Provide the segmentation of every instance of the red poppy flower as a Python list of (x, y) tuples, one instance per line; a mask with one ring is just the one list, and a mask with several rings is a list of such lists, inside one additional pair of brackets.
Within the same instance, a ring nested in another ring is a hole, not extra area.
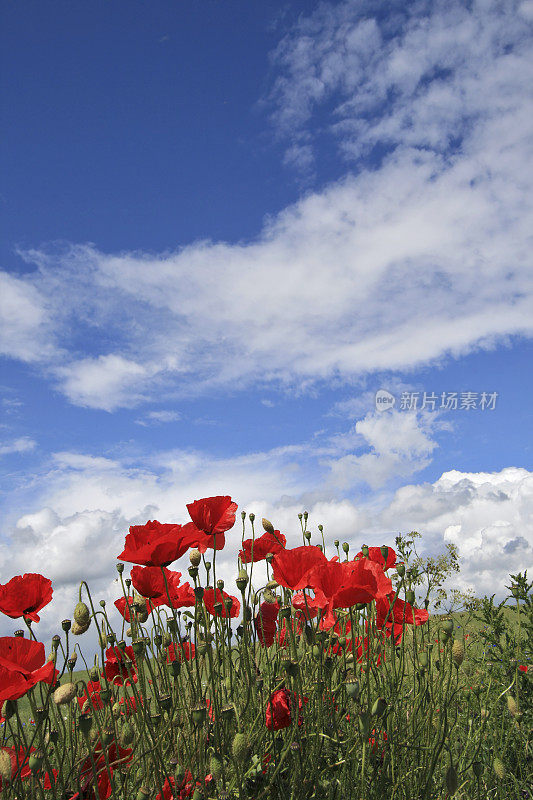
[(131, 645), (121, 649), (116, 646), (108, 649), (105, 654), (106, 658), (104, 666), (106, 676), (109, 682), (121, 685), (129, 683), (132, 680), (137, 683), (136, 664), (135, 654)]
[(254, 620), (255, 629), (259, 640), (262, 646), (271, 647), (275, 638), (277, 627), (277, 619), (280, 608), (278, 601), (273, 603), (265, 601), (261, 603), (259, 611)]
[(302, 546), (295, 548), (286, 550), (282, 550), (275, 554), (272, 563), (274, 580), (281, 586), (295, 590), (306, 588), (309, 584), (307, 577), (311, 570), (318, 565), (328, 563), (326, 558), (322, 551), (317, 546)]
[[(266, 715), (266, 727), (270, 730), (279, 730), (290, 726), (292, 721), (292, 711), (296, 706), (296, 702), (298, 702), (298, 712), (303, 708), (303, 702), (308, 703), (308, 698), (297, 698), (296, 693), (292, 692), (284, 688), (273, 692), (267, 704)], [(298, 726), (303, 725), (303, 719), (300, 713), (298, 716)]]
[(178, 584), (181, 577), (181, 573), (176, 571), (172, 571), (163, 566), (163, 572), (161, 567), (149, 567), (136, 566), (132, 568), (130, 573), (133, 586), (142, 597), (154, 599), (162, 596), (167, 598), (167, 590), (165, 584), (165, 578), (170, 593), (172, 586)]
[(304, 598), (304, 592), (302, 591), (296, 592), (292, 597), (291, 601), (293, 606), (303, 618), (309, 620), (314, 618), (317, 616), (318, 612), (324, 605), (323, 598), (310, 595), (309, 590), (307, 590)]
[[(284, 646), (286, 641), (289, 642), (289, 621), (285, 618), (284, 618), (280, 629), (277, 635), (277, 639), (279, 646)], [(291, 626), (294, 636), (299, 636), (302, 632), (302, 621), (298, 618), (294, 620), (290, 622)]]
[[(112, 778), (115, 770), (128, 764), (131, 760), (133, 750), (129, 748), (123, 748), (114, 742), (107, 748), (107, 756), (109, 764), (109, 772), (108, 771), (102, 746), (99, 741), (94, 750), (92, 758), (88, 756), (82, 763), (80, 771), (80, 784), (82, 791), (82, 797), (95, 797), (99, 800), (107, 800), (113, 792), (109, 774)], [(94, 787), (93, 759), (96, 767), (97, 777), (97, 786)]]
[(117, 558), (121, 560), (147, 566), (166, 566), (182, 556), (192, 545), (184, 531), (182, 526), (174, 524), (162, 524), (154, 520), (140, 526), (131, 526), (125, 541), (125, 549)]
[(350, 607), (357, 603), (367, 603), (380, 597), (385, 597), (392, 589), (392, 584), (378, 565), (368, 559), (363, 559), (356, 561), (340, 562), (328, 561), (318, 565), (307, 573), (306, 579), (315, 590), (316, 599), (325, 598), (323, 607), (326, 612), (321, 621), (321, 628), (331, 628), (335, 623), (333, 609)]
[(51, 601), (53, 592), (51, 580), (36, 573), (27, 573), (22, 576), (16, 576), (4, 585), (0, 585), (0, 611), (12, 618), (25, 617), (35, 622), (39, 622), (40, 618), (37, 613)]
[(195, 657), (195, 645), (187, 641), (178, 644), (171, 643), (167, 649), (167, 663), (170, 663), (175, 660), (182, 661), (183, 659), (190, 660)]
[(407, 624), (419, 626), (426, 623), (429, 617), (428, 611), (424, 609), (416, 609), (412, 606), (399, 598), (395, 599), (393, 607), (392, 605), (394, 598), (394, 590), (385, 597), (376, 599), (376, 625), (379, 630), (385, 626), (388, 635), (393, 634), (395, 642), (399, 644), (401, 640), (403, 631), (403, 625)]
[(103, 708), (103, 702), (100, 694), (101, 688), (100, 681), (89, 681), (86, 688), (83, 696), (76, 699), (82, 713), (90, 713), (93, 708), (98, 710)]
[(52, 662), (45, 662), (45, 649), (42, 643), (20, 637), (0, 637), (0, 708), (6, 699), (16, 700), (21, 697), (30, 689), (39, 682), (51, 684), (55, 682), (58, 673)]
[(528, 666), (526, 665), (519, 665), (518, 668), (519, 671), (526, 673), (528, 672)]
[[(380, 547), (369, 547), (368, 559), (380, 565), (385, 571), (396, 565), (396, 554), (392, 547), (388, 547), (387, 560), (385, 561)], [(364, 554), (360, 551), (355, 557), (355, 559), (364, 558)]]
[(217, 496), (199, 500), (187, 505), (188, 511), (192, 521), (183, 527), (185, 534), (190, 537), (194, 545), (203, 553), (209, 548), (220, 550), (225, 546), (225, 532), (235, 525), (235, 513), (238, 507), (229, 496)]
[(256, 539), (247, 539), (243, 541), (243, 548), (239, 552), (239, 557), (243, 563), (257, 562), (265, 559), (268, 553), (275, 554), (286, 548), (286, 537), (278, 531), (274, 531), (274, 533), (265, 532), (264, 534)]
[[(238, 599), (217, 588), (216, 590), (209, 586), (205, 591), (203, 596), (203, 600), (206, 608), (211, 615), (224, 618), (229, 617), (234, 618), (239, 615), (240, 607), (240, 603)], [(231, 599), (232, 603), (228, 613), (224, 600)], [(215, 604), (222, 603), (222, 607), (219, 611), (215, 609)]]

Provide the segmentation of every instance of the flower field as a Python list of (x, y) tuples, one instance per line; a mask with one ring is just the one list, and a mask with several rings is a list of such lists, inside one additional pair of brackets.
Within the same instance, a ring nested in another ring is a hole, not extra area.
[[(294, 800), (494, 798), (533, 798), (532, 697), (533, 585), (524, 573), (511, 576), (505, 599), (498, 605), (492, 597), (471, 601), (467, 615), (431, 615), (445, 573), (425, 570), (406, 537), (378, 548), (335, 541), (327, 549), (322, 528), (310, 533), (307, 513), (299, 514), (299, 534), (282, 533), (266, 518), (259, 533), (254, 515), (241, 512), (242, 527), (236, 522), (237, 504), (228, 496), (199, 499), (187, 506), (191, 521), (184, 525), (152, 521), (130, 528), (116, 563), (121, 591), (114, 604), (124, 622), (117, 628), (104, 601), (98, 602), (84, 581), (73, 601), (73, 618), (64, 620), (47, 653), (38, 635), (39, 612), (54, 600), (51, 580), (31, 572), (0, 584), (0, 612), (26, 626), (0, 639), (0, 693), (1, 711), (0, 788), (2, 798), (53, 800), (210, 800)], [(216, 578), (216, 554), (225, 547), (225, 536), (240, 536), (241, 547), (233, 587)]]

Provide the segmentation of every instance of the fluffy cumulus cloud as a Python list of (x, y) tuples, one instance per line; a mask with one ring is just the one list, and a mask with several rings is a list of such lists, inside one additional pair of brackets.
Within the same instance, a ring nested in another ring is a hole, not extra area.
[[(3, 276), (21, 313), (18, 334), (6, 336), (4, 354), (28, 361), (40, 359), (47, 376), (75, 404), (110, 410), (169, 395), (191, 397), (215, 388), (304, 389), (327, 379), (349, 382), (364, 373), (414, 367), (533, 332), (532, 271), (533, 70), (531, 20), (527, 2), (433, 2), (381, 4), (350, 2), (321, 5), (286, 35), (272, 59), (279, 75), (271, 95), (277, 129), (289, 139), (287, 160), (304, 167), (329, 137), (346, 161), (346, 177), (312, 192), (267, 221), (255, 240), (236, 244), (202, 241), (157, 256), (140, 253), (106, 254), (92, 246), (72, 245), (59, 250), (29, 250), (22, 257), (38, 268), (21, 279)], [(39, 335), (46, 320), (53, 320), (53, 339)]]

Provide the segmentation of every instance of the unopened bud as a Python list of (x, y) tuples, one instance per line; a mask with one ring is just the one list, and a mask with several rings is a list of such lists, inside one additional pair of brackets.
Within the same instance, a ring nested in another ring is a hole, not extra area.
[(249, 751), (249, 747), (246, 735), (243, 733), (237, 733), (234, 738), (232, 744), (232, 754), (235, 760), (239, 764), (243, 764), (247, 759)]
[(91, 620), (89, 616), (85, 624), (81, 624), (75, 620), (72, 624), (71, 629), (71, 633), (74, 635), (81, 635), (87, 631), (90, 626)]
[(464, 658), (464, 644), (462, 639), (457, 639), (453, 641), (452, 650), (452, 657), (453, 661), (457, 668), (459, 668), (463, 662)]
[(447, 789), (450, 796), (453, 796), (457, 790), (458, 786), (458, 775), (452, 763), (450, 765), (446, 773), (445, 781)]
[(201, 562), (201, 554), (199, 550), (195, 548), (195, 549), (191, 550), (189, 557), (190, 562), (193, 567), (198, 567)]
[(505, 767), (503, 763), (499, 757), (495, 757), (493, 761), (493, 768), (496, 775), (501, 781), (505, 775)]
[(76, 696), (77, 692), (76, 685), (72, 683), (65, 683), (56, 690), (53, 695), (54, 702), (58, 705), (66, 705), (70, 703)]
[(274, 534), (274, 530), (275, 530), (273, 525), (268, 519), (264, 518), (262, 518), (262, 524), (263, 528), (267, 533)]
[(507, 696), (507, 703), (508, 709), (511, 715), (515, 718), (519, 713), (518, 706), (514, 697), (510, 693)]
[(11, 780), (12, 776), (12, 772), (11, 761), (8, 751), (3, 748), (0, 751), (0, 776), (3, 782), (8, 784)]

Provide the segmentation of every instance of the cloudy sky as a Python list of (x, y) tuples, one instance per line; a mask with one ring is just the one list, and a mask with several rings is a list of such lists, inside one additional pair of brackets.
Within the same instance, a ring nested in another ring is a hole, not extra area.
[[(328, 540), (393, 544), (397, 532), (421, 531), (424, 553), (439, 553), (448, 541), (459, 545), (462, 569), (456, 586), (502, 595), (508, 573), (533, 567), (532, 347), (533, 321), (533, 0), (462, 0), (337, 2), (220, 0), (75, 3), (22, 1), (4, 5), (1, 49), (4, 114), (0, 296), (0, 447), (1, 489), (0, 579), (35, 570), (53, 578), (56, 602), (43, 614), (42, 632), (54, 632), (57, 619), (70, 615), (78, 581), (88, 579), (97, 597), (116, 597), (114, 561), (130, 524), (187, 521), (186, 502), (227, 493), (246, 511), (270, 518), (293, 546), (300, 544), (298, 512), (308, 510), (311, 531), (321, 522)], [(220, 575), (233, 579), (241, 519), (220, 560)]]

